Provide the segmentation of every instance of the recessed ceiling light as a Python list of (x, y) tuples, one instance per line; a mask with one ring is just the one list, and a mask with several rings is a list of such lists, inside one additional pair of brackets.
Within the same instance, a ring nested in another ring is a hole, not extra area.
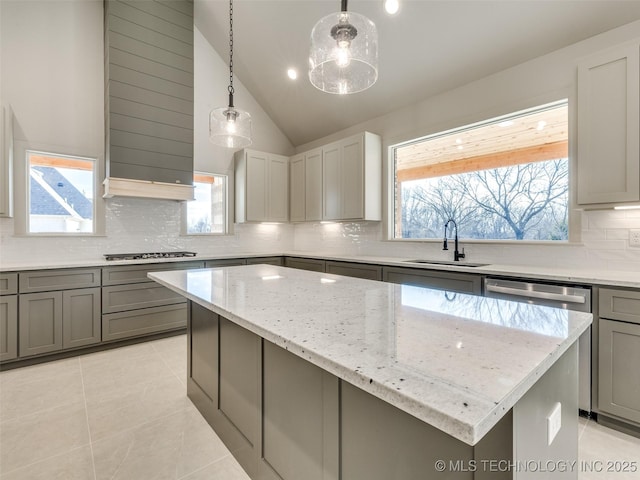
[(461, 144), (463, 143), (461, 138), (457, 138), (456, 140), (456, 144), (460, 145)]
[(292, 80), (296, 80), (298, 75), (296, 69), (292, 68), (287, 69), (287, 73), (288, 77)]
[(397, 13), (399, 9), (399, 0), (385, 0), (384, 2), (384, 6), (385, 10), (388, 14), (393, 15)]

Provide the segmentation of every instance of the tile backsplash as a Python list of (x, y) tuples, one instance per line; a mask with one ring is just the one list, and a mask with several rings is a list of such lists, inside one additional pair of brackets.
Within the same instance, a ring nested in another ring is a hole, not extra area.
[(260, 224), (250, 225), (236, 225), (232, 235), (216, 236), (185, 236), (180, 234), (181, 220), (181, 204), (173, 201), (118, 197), (106, 200), (106, 236), (96, 237), (36, 237), (14, 236), (13, 219), (0, 219), (0, 262), (15, 262), (27, 257), (30, 263), (39, 261), (92, 260), (101, 259), (104, 253), (144, 252), (174, 250), (194, 251), (201, 255), (207, 255), (264, 252), (279, 252), (289, 250), (293, 247), (293, 226)]
[[(581, 244), (538, 245), (509, 243), (505, 244), (461, 243), (467, 254), (467, 260), (471, 262), (491, 263), (591, 269), (637, 271), (640, 277), (640, 248), (629, 246), (629, 230), (640, 229), (640, 210), (602, 210), (582, 212)], [(452, 251), (442, 251), (442, 241), (425, 242), (415, 241), (383, 241), (382, 223), (300, 224), (295, 226), (294, 250), (355, 255), (452, 260)]]
[[(97, 260), (105, 253), (175, 250), (194, 251), (201, 255), (231, 254), (296, 251), (325, 254), (440, 259), (450, 259), (452, 251), (443, 252), (441, 242), (384, 241), (381, 222), (279, 225), (267, 224), (236, 225), (232, 235), (218, 236), (180, 236), (181, 203), (171, 201), (130, 198), (114, 198), (106, 201), (106, 237), (29, 237), (13, 236), (13, 219), (0, 219), (0, 262), (12, 263), (28, 257), (30, 263), (35, 262)], [(632, 271), (640, 272), (640, 248), (629, 246), (629, 230), (640, 229), (640, 210), (616, 211), (615, 210), (582, 212), (582, 243), (569, 245), (493, 244), (469, 243), (462, 242), (469, 262), (534, 265), (541, 266)]]

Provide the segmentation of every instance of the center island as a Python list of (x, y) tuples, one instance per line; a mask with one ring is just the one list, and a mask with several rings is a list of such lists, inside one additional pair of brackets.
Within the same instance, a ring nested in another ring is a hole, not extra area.
[(593, 321), (589, 314), (477, 296), (266, 265), (245, 266), (149, 273), (150, 278), (189, 299), (187, 394), (252, 479), (316, 480), (536, 479), (577, 479), (578, 401), (577, 340)]

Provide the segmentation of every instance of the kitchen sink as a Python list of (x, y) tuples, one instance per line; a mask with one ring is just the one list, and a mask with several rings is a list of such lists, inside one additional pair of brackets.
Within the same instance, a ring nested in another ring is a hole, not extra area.
[(456, 266), (467, 267), (481, 267), (486, 266), (489, 264), (474, 263), (450, 261), (432, 260), (428, 260), (419, 259), (415, 260), (407, 260), (403, 262), (408, 263), (417, 263), (421, 264), (442, 265)]

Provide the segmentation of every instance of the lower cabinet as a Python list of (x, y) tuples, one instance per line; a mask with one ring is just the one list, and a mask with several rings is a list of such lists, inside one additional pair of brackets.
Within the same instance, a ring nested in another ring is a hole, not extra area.
[(23, 357), (58, 351), (63, 349), (99, 343), (101, 339), (100, 328), (100, 288), (83, 289), (23, 294), (19, 296), (19, 356)]
[(185, 328), (187, 321), (187, 308), (186, 303), (179, 303), (179, 304), (157, 307), (139, 309), (107, 314), (102, 314), (102, 339), (104, 342), (145, 335), (174, 329)]
[(382, 267), (375, 265), (346, 262), (331, 261), (327, 260), (325, 263), (325, 269), (326, 273), (341, 275), (372, 280), (382, 280)]
[[(387, 403), (342, 380), (305, 360), (193, 302), (189, 302), (188, 359), (188, 396), (252, 479), (269, 480), (325, 480), (352, 479), (385, 480), (393, 479), (422, 480), (429, 478), (436, 460), (464, 463), (479, 458), (511, 460), (513, 456), (512, 414), (508, 415), (474, 447), (465, 444)], [(455, 479), (500, 480), (511, 478), (511, 472), (468, 472), (455, 474)]]
[(640, 368), (640, 324), (636, 324), (600, 319), (599, 324), (599, 374), (598, 405), (599, 411), (640, 424)]
[(10, 295), (6, 296), (0, 296), (0, 361), (10, 360), (17, 358), (18, 350), (17, 333), (18, 329), (17, 300), (17, 295)]
[(246, 259), (240, 259), (236, 258), (234, 259), (223, 259), (211, 260), (205, 261), (205, 268), (223, 267), (228, 266), (237, 266), (246, 265)]
[(383, 267), (383, 280), (387, 282), (425, 287), (456, 292), (473, 294), (478, 295), (482, 295), (482, 278), (480, 275), (464, 273), (417, 269), (398, 267)]
[(284, 262), (282, 257), (276, 256), (278, 257), (255, 257), (246, 259), (246, 265), (262, 264), (266, 264), (278, 266), (283, 266)]
[(598, 422), (624, 429), (631, 426), (636, 432), (640, 431), (640, 370), (638, 366), (640, 362), (640, 291), (619, 289), (600, 288), (598, 297), (599, 301), (598, 342)]
[(291, 268), (301, 269), (306, 270), (318, 272), (325, 272), (325, 260), (309, 258), (286, 257), (284, 262), (284, 266)]

